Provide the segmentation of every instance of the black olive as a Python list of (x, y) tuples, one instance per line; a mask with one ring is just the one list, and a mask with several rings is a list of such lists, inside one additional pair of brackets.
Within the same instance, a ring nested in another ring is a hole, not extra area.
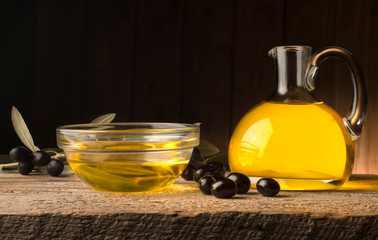
[(207, 165), (203, 165), (199, 167), (198, 167), (194, 173), (193, 178), (194, 181), (199, 182), (199, 181), (204, 175), (205, 174), (214, 170), (214, 167)]
[(187, 181), (193, 181), (193, 176), (195, 169), (195, 167), (190, 163), (189, 163), (182, 173), (181, 176), (181, 177)]
[(32, 160), (35, 165), (40, 166), (44, 166), (48, 164), (50, 162), (51, 158), (49, 154), (44, 151), (36, 151), (32, 153)]
[(233, 180), (225, 178), (226, 179), (224, 179), (217, 181), (212, 185), (211, 190), (212, 195), (213, 195), (218, 198), (229, 198), (233, 197), (236, 193), (236, 184)]
[(203, 177), (207, 176), (211, 176), (212, 177), (217, 181), (225, 178), (225, 175), (221, 173), (217, 172), (207, 172), (209, 173), (205, 173), (203, 176)]
[(19, 162), (18, 165), (18, 169), (19, 173), (23, 175), (27, 175), (32, 171), (34, 167), (34, 163), (30, 161), (31, 162)]
[(207, 195), (211, 195), (211, 190), (212, 184), (216, 182), (216, 181), (213, 177), (209, 176), (205, 176), (201, 178), (199, 182), (199, 188), (201, 192)]
[(64, 169), (64, 165), (60, 160), (56, 160), (54, 159), (49, 162), (47, 166), (47, 172), (52, 176), (58, 176), (62, 173)]
[(248, 192), (251, 187), (251, 182), (249, 178), (245, 175), (241, 173), (234, 172), (230, 174), (229, 174), (227, 178), (232, 180), (235, 181), (236, 185), (236, 193), (239, 194), (243, 194), (247, 192)]
[(28, 149), (27, 148), (20, 146), (18, 146), (14, 148), (10, 151), (10, 156), (13, 161), (18, 162), (30, 162), (32, 161), (32, 157), (31, 153), (33, 153)]
[(257, 181), (256, 185), (258, 192), (264, 196), (271, 197), (277, 195), (280, 190), (280, 186), (278, 182), (273, 179), (269, 178), (263, 178)]

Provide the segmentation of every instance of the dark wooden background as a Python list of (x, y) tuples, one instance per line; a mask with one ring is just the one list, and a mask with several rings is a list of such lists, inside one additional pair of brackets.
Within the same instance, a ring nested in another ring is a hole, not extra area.
[[(368, 119), (362, 136), (356, 143), (356, 154), (355, 173), (378, 173), (378, 84), (376, 79), (378, 75), (378, 33), (378, 2), (373, 0), (280, 0), (177, 0), (87, 1), (11, 0), (0, 2), (0, 77), (2, 86), (1, 107), (1, 152), (6, 153), (14, 146), (20, 144), (11, 126), (10, 117), (11, 106), (16, 104), (29, 125), (37, 146), (44, 147), (55, 147), (55, 128), (60, 125), (89, 122), (99, 115), (112, 112), (117, 113), (116, 121), (136, 121), (201, 122), (201, 134), (203, 138), (215, 144), (225, 152), (233, 129), (246, 111), (270, 95), (275, 87), (273, 61), (266, 54), (275, 45), (299, 44), (312, 46), (314, 51), (330, 45), (341, 46), (351, 51), (359, 62), (365, 75), (369, 92)], [(345, 66), (338, 60), (329, 59), (322, 67), (317, 79), (316, 95), (344, 116), (348, 113), (352, 98), (352, 85)]]

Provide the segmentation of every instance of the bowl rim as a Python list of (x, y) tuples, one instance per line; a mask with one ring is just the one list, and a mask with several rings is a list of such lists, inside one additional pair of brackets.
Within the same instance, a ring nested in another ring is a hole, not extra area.
[[(65, 125), (57, 127), (57, 132), (62, 133), (100, 133), (123, 134), (150, 134), (148, 133), (155, 134), (164, 134), (168, 133), (175, 132), (199, 131), (200, 127), (200, 123), (189, 124), (187, 123), (158, 122), (114, 122), (112, 123), (97, 123), (75, 124)], [(162, 128), (140, 129), (137, 132), (136, 129), (119, 129), (113, 130), (105, 129), (101, 129), (102, 127), (111, 126), (142, 126), (145, 125), (176, 125), (176, 127)], [(181, 125), (183, 127), (177, 127)], [(79, 129), (81, 128), (87, 128), (85, 129)]]

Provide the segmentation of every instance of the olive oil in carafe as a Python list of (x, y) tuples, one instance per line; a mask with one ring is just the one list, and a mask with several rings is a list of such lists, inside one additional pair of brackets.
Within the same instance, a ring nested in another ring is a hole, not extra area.
[(245, 115), (239, 123), (231, 138), (229, 152), (229, 162), (231, 171), (244, 173), (252, 178), (269, 177), (276, 179), (280, 184), (282, 190), (305, 190), (334, 189), (342, 185), (351, 173), (354, 153), (354, 144), (344, 127), (342, 120), (334, 110), (322, 102), (298, 104), (291, 104), (267, 102), (263, 102)]

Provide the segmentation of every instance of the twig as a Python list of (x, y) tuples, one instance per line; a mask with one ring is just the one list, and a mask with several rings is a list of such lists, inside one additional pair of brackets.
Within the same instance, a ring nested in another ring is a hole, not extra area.
[(4, 164), (0, 164), (0, 169), (1, 171), (5, 170), (9, 170), (13, 168), (17, 168), (18, 167), (18, 163), (17, 162), (15, 163), (10, 163)]

